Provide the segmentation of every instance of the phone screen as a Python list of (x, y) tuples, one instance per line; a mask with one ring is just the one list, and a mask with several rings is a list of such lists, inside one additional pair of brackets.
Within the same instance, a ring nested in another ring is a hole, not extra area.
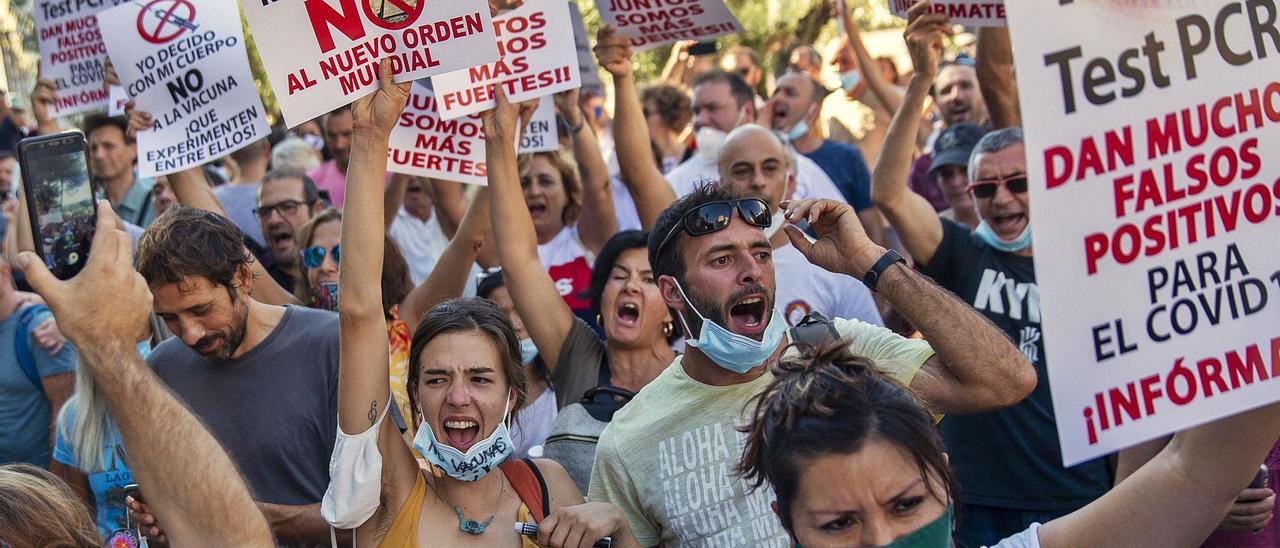
[(77, 134), (40, 141), (24, 148), (22, 172), (32, 220), (35, 240), (48, 267), (57, 277), (65, 279), (75, 275), (87, 260), (96, 222), (94, 194), (89, 174), (83, 138)]

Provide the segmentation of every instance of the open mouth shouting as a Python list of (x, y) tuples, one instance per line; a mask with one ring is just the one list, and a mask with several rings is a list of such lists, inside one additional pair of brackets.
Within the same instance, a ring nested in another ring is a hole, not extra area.
[(548, 207), (545, 202), (539, 201), (535, 202), (528, 202), (528, 209), (532, 218), (536, 220), (540, 220), (546, 216), (548, 209)]
[(766, 295), (762, 293), (753, 293), (739, 299), (729, 309), (729, 317), (730, 325), (726, 326), (731, 332), (756, 338), (763, 333), (766, 326), (766, 318), (768, 309)]
[(1002, 239), (1008, 241), (1016, 239), (1023, 231), (1027, 223), (1027, 219), (1025, 213), (1016, 212), (992, 215), (988, 222), (994, 232)]
[(972, 121), (971, 116), (972, 110), (969, 104), (962, 102), (955, 102), (950, 104), (948, 109), (949, 113), (949, 118), (952, 124)]
[(633, 327), (637, 326), (640, 320), (640, 310), (638, 305), (631, 302), (626, 302), (618, 305), (616, 312), (616, 318), (619, 325), (626, 327)]
[(293, 230), (287, 224), (283, 223), (268, 227), (267, 236), (268, 243), (277, 255), (281, 255), (289, 253), (293, 249), (295, 241)]
[(789, 113), (789, 108), (781, 104), (775, 104), (773, 107), (773, 114), (770, 122), (773, 129), (783, 129), (783, 125), (785, 122)]
[(479, 424), (475, 419), (464, 416), (448, 416), (444, 422), (445, 443), (465, 453), (478, 441), (480, 432)]

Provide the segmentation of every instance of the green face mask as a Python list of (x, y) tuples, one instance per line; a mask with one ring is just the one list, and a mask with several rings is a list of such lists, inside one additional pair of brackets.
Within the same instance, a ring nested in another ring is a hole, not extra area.
[[(938, 518), (914, 532), (878, 548), (952, 548), (952, 518), (954, 511), (954, 504), (949, 504), (947, 510)], [(794, 548), (801, 548), (800, 543), (795, 543)]]

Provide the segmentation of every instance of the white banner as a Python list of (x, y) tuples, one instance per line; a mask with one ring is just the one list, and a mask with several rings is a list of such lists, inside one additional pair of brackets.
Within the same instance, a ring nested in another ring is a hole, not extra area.
[(482, 0), (387, 0), (375, 3), (371, 0), (242, 0), (241, 4), (286, 123), (291, 127), (350, 103), (378, 88), (377, 60), (389, 58), (398, 83), (488, 63), (499, 58), (487, 3)]
[[(949, 15), (951, 23), (974, 27), (1005, 27), (1007, 23), (1004, 0), (932, 0), (931, 12)], [(889, 5), (893, 14), (905, 19), (910, 7), (921, 0), (889, 0)]]
[(552, 96), (545, 96), (540, 99), (539, 104), (522, 135), (518, 149), (520, 153), (532, 153), (558, 150), (560, 147), (557, 128), (556, 107)]
[(222, 157), (266, 136), (270, 131), (265, 111), (254, 84), (237, 10), (227, 8), (224, 0), (176, 0), (171, 7), (161, 11), (140, 3), (127, 3), (100, 13), (97, 17), (117, 73), (129, 96), (136, 100), (137, 107), (154, 115), (156, 127), (137, 134), (139, 176), (151, 177), (183, 170)]
[[(41, 57), (41, 78), (52, 80), (57, 90), (58, 100), (53, 106), (49, 115), (57, 117), (67, 116), (105, 107), (108, 95), (104, 83), (104, 65), (106, 51), (95, 15), (102, 10), (114, 6), (124, 0), (81, 0), (58, 2), (31, 2), (35, 21), (38, 47)], [(149, 5), (167, 0), (150, 0)]]
[(433, 77), (432, 82), (439, 97), (442, 117), (449, 119), (494, 108), (493, 94), (497, 86), (502, 86), (510, 102), (520, 102), (579, 87), (581, 82), (568, 6), (564, 0), (529, 0), (519, 8), (499, 15), (493, 19), (501, 57), (497, 61)]
[(1021, 98), (1035, 250), (1049, 378), (1065, 464), (1070, 465), (1156, 437), (1280, 400), (1280, 257), (1275, 246), (1280, 223), (1280, 89), (1280, 43), (1277, 39), (1276, 0), (1243, 3), (1223, 0), (1154, 0), (1146, 2), (1010, 2), (1008, 8)]
[(703, 41), (729, 34), (743, 32), (743, 28), (722, 0), (676, 0), (662, 1), (640, 0), (596, 0), (601, 17), (601, 24), (614, 24), (618, 29), (618, 36), (630, 38), (636, 51), (641, 51), (682, 40), (694, 40)]

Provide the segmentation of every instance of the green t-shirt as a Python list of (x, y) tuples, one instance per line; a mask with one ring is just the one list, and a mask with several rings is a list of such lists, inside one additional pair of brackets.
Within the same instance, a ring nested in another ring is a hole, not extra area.
[[(769, 507), (774, 493), (767, 486), (750, 493), (744, 481), (732, 474), (742, 455), (744, 435), (735, 429), (745, 421), (747, 403), (766, 388), (774, 377), (768, 371), (753, 381), (731, 386), (710, 386), (689, 378), (679, 358), (614, 416), (599, 440), (587, 499), (612, 503), (625, 514), (639, 543), (651, 547), (661, 542), (668, 546), (790, 546), (788, 536)], [(884, 373), (908, 385), (926, 360), (935, 353), (926, 341), (906, 339), (889, 330), (854, 320), (837, 319), (832, 322), (841, 336), (851, 340), (850, 351), (875, 360)]]

